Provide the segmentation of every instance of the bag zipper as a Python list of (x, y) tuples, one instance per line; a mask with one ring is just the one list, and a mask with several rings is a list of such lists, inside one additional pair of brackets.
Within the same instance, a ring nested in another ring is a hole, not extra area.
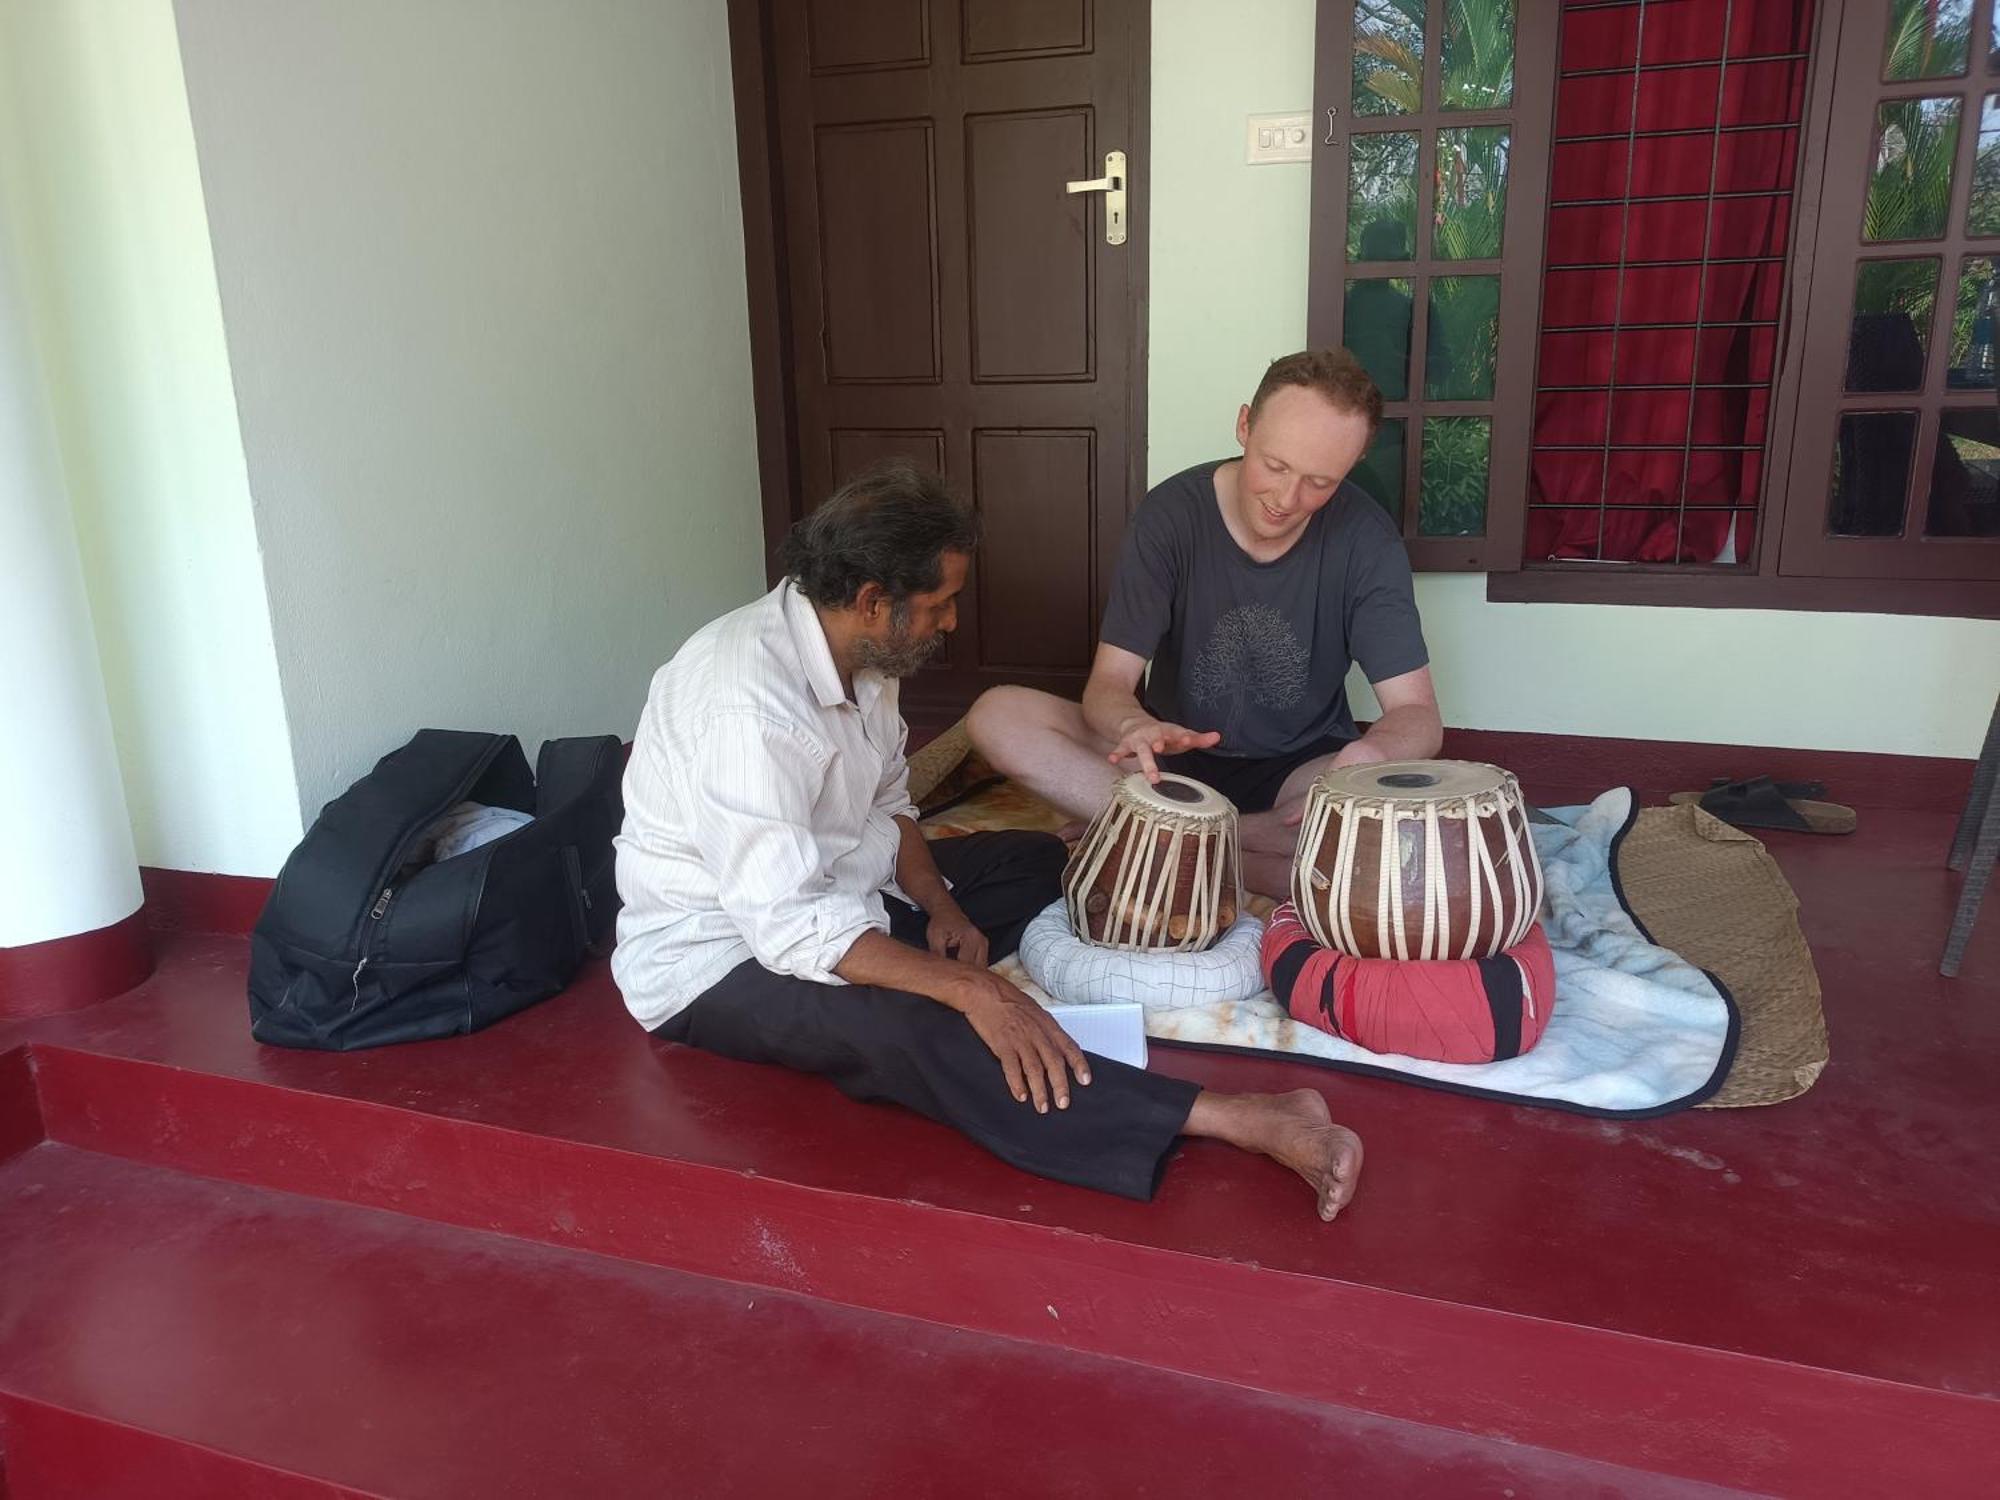
[(589, 953), (591, 944), (589, 921), (591, 902), (584, 881), (579, 852), (574, 845), (563, 845), (561, 849), (561, 858), (571, 899), (569, 904), (574, 937), (576, 941), (579, 959)]
[(386, 915), (395, 893), (395, 886), (385, 886), (370, 911), (364, 927), (364, 936), (361, 949), (362, 956), (353, 973), (353, 996), (350, 1006), (350, 1013), (359, 1005), (361, 976), (371, 960), (367, 950), (376, 924)]
[(364, 916), (356, 936), (359, 959), (352, 976), (353, 992), (350, 1011), (359, 1006), (361, 975), (372, 959), (371, 948), (382, 921), (389, 910), (397, 889), (393, 882), (393, 872), (399, 870), (409, 846), (441, 816), (465, 797), (505, 746), (505, 739), (499, 736), (455, 784), (448, 797), (419, 820), (408, 826), (393, 848), (385, 867), (392, 875), (391, 883), (385, 885), (371, 908)]

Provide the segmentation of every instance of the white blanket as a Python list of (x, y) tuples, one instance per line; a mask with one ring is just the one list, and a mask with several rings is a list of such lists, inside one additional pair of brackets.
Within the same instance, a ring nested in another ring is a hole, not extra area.
[[(1609, 1116), (1643, 1116), (1688, 1107), (1719, 1088), (1734, 1052), (1738, 1025), (1735, 1004), (1717, 980), (1647, 938), (1623, 905), (1615, 879), (1615, 851), (1634, 814), (1631, 792), (1617, 788), (1585, 807), (1551, 810), (1558, 824), (1533, 827), (1547, 892), (1543, 921), (1556, 958), (1557, 990), (1553, 1014), (1538, 1046), (1523, 1056), (1485, 1064), (1447, 1064), (1370, 1051), (1292, 1019), (1267, 988), (1247, 1001), (1172, 1009), (1147, 1005), (1147, 1035), (1162, 1042), (1288, 1055), (1338, 1068), (1399, 1077), (1434, 1087)], [(1011, 958), (1002, 969), (1045, 1004), (1050, 1000)]]

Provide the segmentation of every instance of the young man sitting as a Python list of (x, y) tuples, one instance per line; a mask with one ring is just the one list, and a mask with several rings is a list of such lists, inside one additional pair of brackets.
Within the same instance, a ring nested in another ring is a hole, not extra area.
[[(1381, 394), (1351, 353), (1337, 349), (1297, 353), (1272, 363), (1236, 424), (1242, 458), (1207, 462), (1167, 479), (1148, 494), (1127, 530), (1094, 661), (1080, 704), (1023, 688), (997, 687), (976, 703), (967, 725), (974, 743), (995, 767), (1079, 819), (1097, 814), (1120, 775), (1168, 769), (1204, 781), (1238, 805), (1246, 885), (1274, 898), (1287, 893), (1297, 824), (1312, 780), (1328, 767), (1435, 756), (1443, 736), (1406, 554), (1394, 521), (1347, 477), (1381, 422)], [(1366, 735), (1357, 737), (1344, 683), (1354, 661), (1363, 666), (1383, 711)]]
[(1353, 1194), (1362, 1161), (1360, 1140), (1332, 1121), (1319, 1092), (1231, 1096), (1083, 1053), (1034, 1001), (986, 966), (1011, 952), (1028, 920), (1058, 895), (1064, 848), (1052, 835), (1008, 831), (927, 843), (909, 798), (898, 689), (950, 632), (976, 538), (976, 519), (932, 476), (892, 463), (856, 478), (794, 528), (780, 555), (789, 577), (768, 595), (702, 628), (654, 678), (625, 781), (626, 821), (616, 847), (621, 911), (613, 971), (631, 1012), (656, 1036), (742, 1059), (823, 1074), (854, 1098), (894, 1101), (956, 1128), (1012, 1164), (1043, 1176), (1143, 1199), (1150, 1196), (1178, 1135), (1211, 1136), (1278, 1160), (1312, 1185), (1321, 1217), (1330, 1221)]

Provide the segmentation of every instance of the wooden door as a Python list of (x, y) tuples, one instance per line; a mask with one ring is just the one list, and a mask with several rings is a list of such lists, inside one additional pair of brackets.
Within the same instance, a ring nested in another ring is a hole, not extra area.
[[(905, 691), (916, 702), (963, 702), (991, 683), (1015, 680), (1074, 694), (1082, 684), (1126, 517), (1143, 491), (1143, 317), (1146, 0), (763, 0), (756, 38), (737, 16), (737, 84), (766, 94), (749, 130), (766, 132), (768, 173), (760, 183), (754, 138), (743, 145), (746, 193), (767, 192), (769, 247), (760, 255), (759, 203), (748, 203), (753, 313), (790, 382), (760, 370), (760, 406), (782, 404), (783, 441), (764, 443), (767, 533), (779, 531), (865, 464), (895, 453), (944, 472), (981, 511), (986, 531), (957, 633), (945, 658)], [(1101, 178), (1110, 151), (1127, 155), (1125, 242), (1108, 244), (1105, 193), (1069, 193), (1068, 182)], [(746, 41), (762, 52), (762, 74), (746, 78)], [(761, 289), (778, 294), (777, 307), (757, 308)], [(761, 257), (775, 285), (757, 286)]]

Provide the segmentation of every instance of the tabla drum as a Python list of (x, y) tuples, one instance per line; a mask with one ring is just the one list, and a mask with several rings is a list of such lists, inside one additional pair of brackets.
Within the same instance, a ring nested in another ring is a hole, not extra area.
[(1335, 769), (1316, 777), (1305, 806), (1292, 876), (1292, 901), (1317, 942), (1359, 958), (1464, 960), (1492, 957), (1520, 944), (1539, 915), (1544, 885), (1519, 784), (1512, 774), (1490, 764), (1450, 761), (1408, 761)]
[(1079, 939), (1101, 946), (1127, 950), (1193, 951), (1207, 948), (1232, 926), (1242, 902), (1237, 812), (1228, 798), (1191, 778), (1163, 772), (1155, 785), (1141, 772), (1124, 777), (1076, 846), (1064, 874), (1063, 889), (1071, 927)]

